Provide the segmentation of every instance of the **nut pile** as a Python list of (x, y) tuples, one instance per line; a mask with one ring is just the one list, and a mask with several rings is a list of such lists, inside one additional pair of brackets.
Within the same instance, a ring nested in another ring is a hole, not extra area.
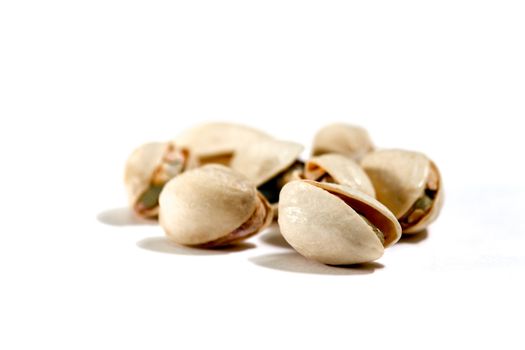
[(171, 142), (148, 143), (133, 151), (126, 164), (125, 183), (131, 208), (139, 216), (158, 220), (169, 239), (179, 244), (204, 248), (211, 248), (234, 244), (258, 233), (277, 219), (282, 236), (292, 247), (305, 257), (330, 265), (346, 265), (374, 261), (383, 255), (384, 249), (396, 243), (402, 235), (420, 232), (437, 218), (443, 203), (442, 180), (437, 166), (422, 153), (403, 150), (376, 150), (366, 130), (357, 126), (339, 123), (325, 126), (315, 135), (312, 148), (312, 158), (304, 162), (299, 157), (304, 147), (294, 142), (277, 140), (265, 133), (242, 125), (225, 123), (207, 123), (188, 130)]

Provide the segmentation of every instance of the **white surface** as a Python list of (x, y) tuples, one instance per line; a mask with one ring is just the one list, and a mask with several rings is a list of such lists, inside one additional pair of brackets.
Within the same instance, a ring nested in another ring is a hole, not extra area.
[[(51, 349), (336, 348), (523, 348), (522, 326), (525, 309), (523, 278), (525, 270), (523, 207), (523, 128), (525, 85), (524, 10), (522, 1), (444, 1), (430, 5), (418, 1), (349, 3), (298, 1), (143, 2), (107, 1), (86, 2), (52, 1), (5, 1), (0, 4), (0, 134), (2, 169), (0, 268), (0, 349)], [(168, 245), (159, 227), (134, 222), (123, 208), (126, 202), (122, 182), (122, 166), (131, 149), (145, 141), (167, 139), (196, 122), (217, 119), (243, 122), (308, 145), (316, 129), (329, 121), (355, 122), (368, 128), (378, 146), (418, 149), (430, 155), (442, 168), (447, 194), (444, 212), (425, 240), (399, 243), (374, 265), (359, 269), (332, 268), (309, 262), (294, 253), (270, 230), (253, 239), (240, 251), (206, 252)]]

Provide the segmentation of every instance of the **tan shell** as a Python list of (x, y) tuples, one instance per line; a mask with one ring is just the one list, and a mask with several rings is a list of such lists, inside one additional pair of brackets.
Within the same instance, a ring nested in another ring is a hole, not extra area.
[(125, 166), (124, 181), (128, 196), (129, 204), (133, 207), (137, 200), (150, 185), (154, 171), (161, 162), (163, 155), (168, 144), (167, 142), (154, 142), (150, 143), (147, 143), (134, 150), (128, 159)]
[[(330, 265), (343, 265), (361, 263), (376, 260), (382, 256), (385, 248), (392, 245), (400, 239), (401, 229), (396, 219), (389, 210), (376, 200), (360, 191), (341, 185), (322, 183), (306, 180), (291, 182), (284, 186), (281, 192), (279, 207), (279, 225), (284, 238), (301, 254), (308, 258)], [(363, 215), (383, 233), (385, 237), (384, 246), (371, 227), (359, 214)]]
[(264, 217), (260, 218), (257, 229), (251, 235), (261, 230), (271, 222), (273, 216), (269, 205), (247, 178), (227, 167), (216, 164), (210, 164), (181, 174), (166, 184), (160, 196), (160, 206), (159, 221), (168, 238), (180, 244), (189, 245), (208, 245), (212, 242), (221, 242), (215, 245), (229, 244), (248, 237), (246, 236), (238, 236), (228, 240), (222, 240), (238, 229), (251, 218), (257, 208), (262, 206)]
[(330, 153), (338, 153), (349, 157), (355, 160), (359, 160), (367, 153), (373, 150), (374, 146), (367, 131), (363, 128), (358, 126), (342, 123), (334, 123), (326, 126), (319, 130), (315, 136), (312, 148), (312, 155), (315, 156)]
[(304, 173), (304, 178), (311, 180), (317, 180), (326, 174), (328, 175), (338, 184), (346, 185), (352, 188), (362, 191), (370, 196), (375, 197), (375, 191), (370, 180), (362, 168), (354, 160), (342, 155), (333, 153), (319, 156), (313, 158), (306, 163)]
[(403, 150), (393, 149), (391, 150), (383, 150), (372, 152), (363, 158), (361, 164), (363, 168), (368, 175), (374, 186), (377, 199), (390, 209), (398, 219), (404, 216), (414, 204), (424, 193), (431, 169), (438, 175), (438, 188), (434, 203), (428, 215), (421, 220), (418, 224), (403, 231), (403, 233), (414, 233), (422, 230), (438, 217), (443, 203), (443, 193), (441, 176), (437, 167), (427, 156), (421, 153)]
[(194, 156), (198, 159), (200, 164), (213, 163), (219, 163), (227, 165), (234, 153), (237, 149), (260, 139), (271, 138), (266, 133), (250, 127), (238, 124), (215, 122), (199, 125), (187, 130), (178, 136), (175, 140), (179, 145), (189, 148)]
[(257, 142), (248, 144), (237, 151), (232, 160), (231, 167), (246, 176), (254, 182), (256, 186), (261, 185), (288, 168), (297, 160), (304, 148), (303, 146), (297, 143), (272, 139), (262, 139)]

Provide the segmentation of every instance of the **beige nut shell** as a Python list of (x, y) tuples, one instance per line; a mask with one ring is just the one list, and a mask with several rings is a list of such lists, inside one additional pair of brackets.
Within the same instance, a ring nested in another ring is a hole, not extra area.
[(314, 138), (312, 149), (312, 155), (315, 156), (330, 153), (338, 153), (349, 157), (355, 160), (359, 160), (366, 154), (374, 149), (374, 146), (368, 133), (364, 128), (354, 125), (342, 123), (336, 123), (325, 126), (318, 131)]
[(124, 181), (130, 206), (133, 206), (141, 195), (147, 190), (150, 185), (152, 176), (156, 168), (161, 162), (165, 151), (168, 145), (168, 142), (151, 142), (140, 146), (132, 152), (126, 163), (125, 168)]
[(440, 213), (443, 206), (444, 198), (444, 192), (442, 187), (440, 187), (434, 200), (434, 203), (429, 213), (423, 218), (415, 225), (403, 230), (403, 233), (408, 234), (417, 233), (423, 230), (429, 225), (436, 220)]
[(434, 162), (430, 161), (430, 168), (437, 174), (439, 181), (439, 185), (433, 205), (428, 214), (424, 217), (416, 224), (410, 227), (403, 230), (403, 232), (408, 234), (421, 232), (423, 230), (429, 225), (436, 220), (440, 213), (443, 206), (444, 200), (444, 191), (442, 183), (442, 178), (439, 170)]
[(304, 148), (303, 146), (297, 143), (272, 139), (262, 139), (257, 142), (246, 145), (237, 151), (232, 160), (231, 167), (246, 176), (255, 183), (256, 186), (260, 186), (272, 178), (288, 168), (297, 160)]
[(245, 145), (261, 139), (271, 138), (268, 134), (256, 129), (244, 125), (238, 124), (219, 122), (212, 122), (199, 125), (189, 129), (180, 134), (175, 140), (176, 144), (189, 148), (193, 155), (199, 159), (212, 158), (222, 156), (227, 157), (231, 157), (236, 150)]
[(369, 178), (360, 165), (348, 157), (338, 154), (332, 153), (314, 157), (306, 163), (305, 168), (304, 175), (306, 179), (315, 180), (326, 174), (330, 175), (335, 181), (338, 184), (346, 185), (352, 188), (362, 191), (370, 196), (375, 197), (375, 190)]
[(165, 231), (168, 238), (180, 244), (189, 245), (199, 245), (214, 241), (227, 235), (241, 225), (252, 215), (259, 199), (256, 189), (250, 181), (240, 174), (222, 165), (210, 164), (184, 173), (169, 181), (165, 186), (159, 198), (160, 209), (159, 216), (159, 222)]
[[(361, 192), (342, 185), (321, 183), (305, 180), (289, 182), (282, 188), (279, 205), (279, 225), (284, 238), (301, 254), (308, 258), (330, 265), (341, 265), (361, 263), (376, 260), (382, 256), (385, 248), (397, 242), (401, 235), (401, 229), (395, 217), (383, 205), (373, 198)], [(385, 233), (385, 245), (383, 245), (371, 228), (356, 211), (356, 209)]]
[(433, 169), (438, 175), (439, 181), (439, 185), (436, 197), (432, 208), (429, 214), (416, 225), (404, 230), (404, 233), (411, 233), (420, 231), (437, 218), (441, 209), (443, 202), (443, 196), (442, 181), (437, 166), (424, 154), (417, 152), (395, 149), (390, 150), (382, 150), (371, 153), (364, 157), (361, 163), (362, 167), (368, 175), (374, 186), (377, 199), (388, 207), (397, 218), (401, 218), (424, 193), (430, 170)]

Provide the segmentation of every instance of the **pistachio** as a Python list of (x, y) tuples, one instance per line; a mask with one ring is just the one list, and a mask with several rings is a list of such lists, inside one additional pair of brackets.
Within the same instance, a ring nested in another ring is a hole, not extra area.
[(233, 244), (249, 237), (264, 229), (271, 221), (273, 217), (272, 209), (267, 201), (256, 189), (252, 182), (234, 170), (218, 164), (212, 164), (188, 171), (170, 180), (165, 186), (160, 195), (160, 204), (159, 221), (168, 238), (179, 244), (209, 248)]
[(172, 178), (186, 170), (189, 154), (188, 149), (177, 147), (173, 142), (157, 142), (144, 144), (135, 150), (128, 159), (125, 170), (125, 183), (128, 194), (130, 205), (137, 214), (144, 217), (153, 218), (158, 215), (158, 197), (165, 183)]
[(371, 153), (364, 157), (361, 164), (372, 182), (376, 191), (377, 199), (390, 209), (399, 220), (404, 233), (415, 233), (424, 229), (437, 218), (443, 204), (443, 193), (441, 177), (438, 168), (428, 157), (421, 153), (402, 150), (382, 150)]
[(401, 235), (401, 227), (391, 212), (383, 205), (375, 199), (358, 190), (342, 185), (323, 183), (307, 180), (297, 180), (287, 184), (282, 188), (279, 204), (279, 224), (282, 234), (289, 244), (301, 254), (306, 257), (330, 265), (342, 265), (362, 263), (372, 261), (381, 257), (385, 249), (398, 241)]

